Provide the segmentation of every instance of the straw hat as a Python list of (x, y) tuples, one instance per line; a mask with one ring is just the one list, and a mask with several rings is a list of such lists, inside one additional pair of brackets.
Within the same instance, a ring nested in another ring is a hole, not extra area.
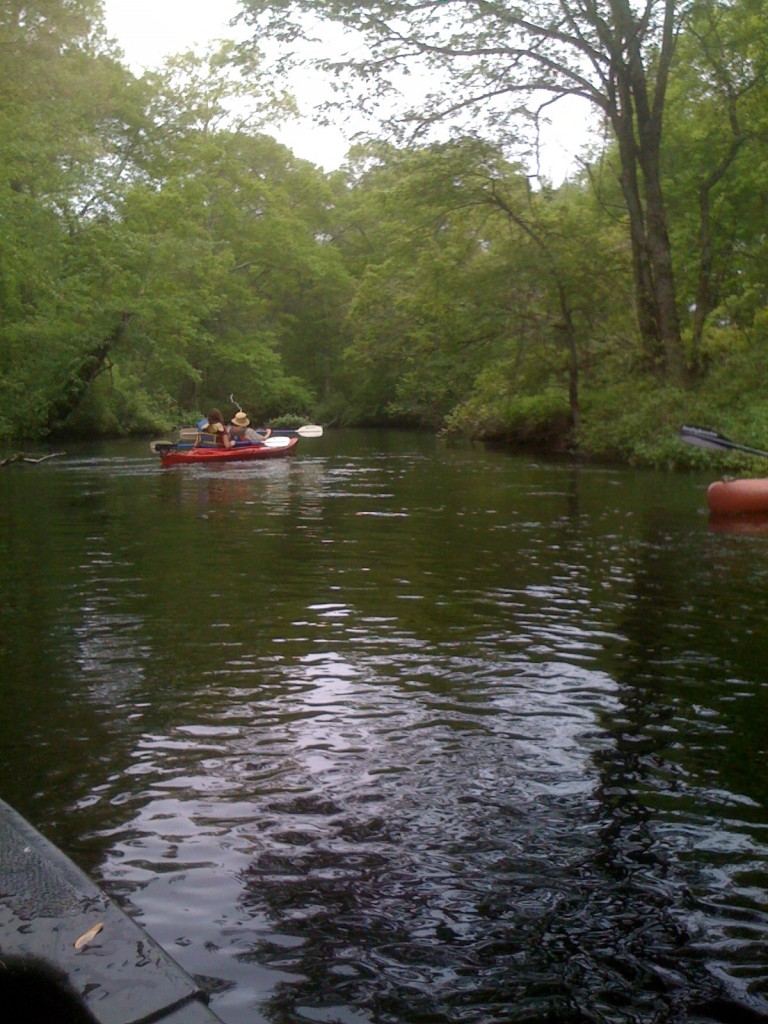
[(238, 427), (247, 427), (250, 425), (250, 421), (244, 412), (241, 410), (233, 417), (231, 422)]

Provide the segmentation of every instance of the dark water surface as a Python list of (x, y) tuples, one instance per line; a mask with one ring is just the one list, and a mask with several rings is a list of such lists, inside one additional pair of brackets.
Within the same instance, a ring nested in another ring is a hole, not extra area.
[(301, 443), (296, 458), (255, 466), (160, 471), (143, 441), (85, 447), (57, 460), (0, 470), (0, 689), (0, 793), (102, 884), (212, 993), (211, 1006), (227, 1024), (423, 1022), (698, 1022), (768, 1020), (768, 632), (768, 531), (714, 531), (706, 520), (703, 477), (557, 464), (402, 434), (341, 432)]

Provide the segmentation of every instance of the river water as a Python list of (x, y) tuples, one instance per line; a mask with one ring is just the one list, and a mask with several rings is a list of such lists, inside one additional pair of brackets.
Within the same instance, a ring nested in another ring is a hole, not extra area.
[(0, 793), (97, 880), (211, 993), (211, 1007), (226, 1024), (418, 1024), (768, 1021), (768, 632), (768, 527), (756, 523), (722, 530), (707, 521), (704, 477), (558, 463), (403, 433), (339, 431), (301, 442), (295, 457), (255, 466), (160, 469), (142, 441), (83, 446), (49, 462), (0, 469), (0, 689)]

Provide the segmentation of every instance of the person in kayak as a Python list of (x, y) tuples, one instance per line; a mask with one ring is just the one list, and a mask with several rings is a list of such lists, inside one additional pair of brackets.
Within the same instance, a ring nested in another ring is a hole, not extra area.
[(208, 421), (203, 432), (199, 433), (194, 446), (196, 448), (202, 444), (207, 445), (214, 443), (218, 447), (231, 448), (235, 444), (224, 425), (222, 413), (219, 410), (214, 408), (209, 411), (207, 419)]
[(229, 435), (233, 441), (242, 441), (252, 443), (262, 443), (265, 438), (261, 435), (250, 426), (250, 420), (241, 409), (232, 419), (228, 428)]

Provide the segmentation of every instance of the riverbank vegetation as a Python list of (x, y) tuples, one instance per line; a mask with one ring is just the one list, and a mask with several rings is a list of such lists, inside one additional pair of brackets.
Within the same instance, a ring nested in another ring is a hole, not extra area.
[[(768, 448), (768, 207), (764, 200), (768, 142), (768, 13), (756, 0), (649, 3), (644, 16), (625, 2), (591, 5), (555, 24), (541, 3), (528, 7), (524, 23), (507, 3), (487, 2), (479, 24), (469, 3), (454, 5), (446, 42), (408, 12), (428, 5), (241, 1), (255, 32), (289, 33), (289, 16), (330, 13), (371, 38), (381, 81), (406, 49), (435, 58), (454, 85), (453, 113), (468, 112), (473, 122), (420, 142), (372, 141), (352, 149), (343, 168), (327, 174), (274, 141), (265, 127), (292, 107), (254, 46), (225, 43), (203, 56), (188, 53), (137, 77), (104, 33), (98, 0), (6, 2), (0, 15), (0, 225), (0, 439), (151, 432), (188, 420), (232, 394), (258, 419), (287, 414), (327, 423), (409, 426), (657, 465), (696, 464), (709, 456), (680, 444), (676, 433), (683, 422), (712, 426), (748, 444)], [(579, 92), (601, 111), (606, 135), (571, 179), (557, 186), (536, 176), (511, 144), (512, 128), (519, 144), (532, 111), (515, 100), (535, 85), (548, 96)], [(435, 96), (418, 113), (422, 124), (445, 124), (446, 113)], [(376, 78), (370, 61), (345, 69)]]

